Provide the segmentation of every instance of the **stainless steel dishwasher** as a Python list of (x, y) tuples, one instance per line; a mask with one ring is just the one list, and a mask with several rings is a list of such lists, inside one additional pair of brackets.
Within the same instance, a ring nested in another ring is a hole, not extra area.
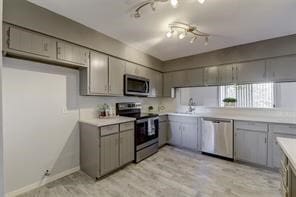
[(202, 145), (201, 149), (203, 153), (209, 153), (215, 155), (221, 156), (226, 158), (233, 159), (233, 143), (233, 120), (222, 119), (210, 118), (203, 118), (202, 121), (202, 133), (201, 131), (202, 137)]

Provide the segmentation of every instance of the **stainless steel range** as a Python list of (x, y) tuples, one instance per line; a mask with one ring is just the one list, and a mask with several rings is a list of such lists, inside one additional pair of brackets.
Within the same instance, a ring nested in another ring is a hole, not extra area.
[(155, 114), (141, 113), (141, 109), (142, 107), (140, 103), (117, 103), (116, 106), (116, 114), (122, 116), (132, 117), (136, 118), (135, 133), (135, 161), (138, 162), (144, 159), (157, 152), (158, 150), (158, 138), (159, 122), (159, 118), (158, 114)]

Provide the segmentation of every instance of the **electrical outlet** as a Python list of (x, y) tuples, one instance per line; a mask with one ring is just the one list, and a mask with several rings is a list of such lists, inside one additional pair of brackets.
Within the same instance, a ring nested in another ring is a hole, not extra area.
[(48, 170), (46, 170), (44, 174), (44, 176), (50, 176), (50, 171)]

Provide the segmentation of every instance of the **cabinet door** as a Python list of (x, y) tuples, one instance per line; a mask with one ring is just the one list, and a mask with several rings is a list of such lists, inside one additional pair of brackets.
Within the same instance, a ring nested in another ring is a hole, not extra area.
[(270, 136), (269, 142), (271, 143), (269, 146), (269, 159), (268, 157), (269, 163), (269, 167), (274, 168), (280, 168), (281, 166), (281, 161), (284, 156), (284, 155), (281, 150), (276, 139), (277, 137), (290, 138), (296, 138), (296, 134), (294, 135), (290, 134), (278, 133), (272, 133)]
[(235, 79), (238, 84), (252, 83), (265, 82), (266, 80), (266, 71), (265, 60), (261, 60), (263, 61), (248, 62), (244, 63), (240, 63), (236, 65), (236, 79)]
[(121, 166), (130, 162), (134, 160), (135, 151), (134, 142), (134, 130), (126, 130), (128, 131), (121, 132), (120, 135), (120, 166)]
[(159, 125), (159, 147), (160, 147), (166, 144), (167, 143), (168, 133), (168, 123), (166, 122), (160, 122)]
[(114, 135), (105, 136), (101, 137), (101, 143), (100, 162), (101, 163), (100, 168), (101, 176), (106, 174), (114, 170), (119, 167), (119, 134), (112, 134)]
[(87, 49), (70, 43), (59, 41), (57, 43), (57, 59), (63, 61), (74, 64), (81, 65), (87, 67), (88, 61), (88, 51)]
[(128, 62), (126, 64), (126, 74), (140, 76), (139, 73), (140, 75), (140, 66), (136, 64)]
[(219, 79), (218, 72), (218, 67), (216, 66), (212, 67), (208, 67), (204, 69), (204, 81), (205, 85), (218, 85), (218, 77)]
[(93, 94), (107, 94), (108, 92), (108, 56), (100, 53), (94, 52), (90, 52), (90, 57), (89, 76), (90, 80), (89, 85), (90, 93)]
[(196, 151), (197, 151), (198, 147), (198, 131), (197, 124), (183, 124), (182, 127), (182, 147)]
[(182, 127), (181, 123), (175, 122), (169, 122), (168, 139), (169, 144), (176, 146), (182, 146), (182, 134), (181, 125)]
[(296, 81), (296, 56), (289, 56), (287, 57), (283, 57), (267, 60), (266, 65), (267, 63), (267, 68), (268, 80), (276, 82), (292, 81)]
[(204, 73), (203, 69), (199, 68), (199, 69), (186, 70), (185, 73), (186, 71), (186, 80), (185, 85), (190, 87), (195, 86), (202, 86), (203, 84), (203, 71)]
[(219, 84), (222, 85), (232, 84), (234, 81), (234, 65), (226, 65), (222, 66), (219, 66), (219, 73), (218, 71), (219, 75)]
[(8, 48), (10, 49), (35, 55), (49, 58), (53, 58), (54, 56), (54, 52), (55, 46), (54, 48), (55, 41), (52, 39), (48, 37), (32, 32), (12, 27), (10, 27), (9, 30), (9, 37)]
[(248, 162), (265, 166), (267, 163), (267, 136), (266, 132), (237, 129), (235, 132), (235, 158), (236, 160)]
[(125, 61), (113, 57), (109, 57), (109, 94), (118, 96), (122, 96), (123, 94), (123, 85), (125, 69)]
[(161, 73), (150, 69), (148, 72), (149, 75), (148, 78), (150, 81), (150, 86), (149, 97), (158, 97), (162, 96), (162, 75)]
[(166, 97), (171, 97), (172, 93), (173, 83), (173, 77), (172, 73), (164, 73), (163, 76), (163, 96)]

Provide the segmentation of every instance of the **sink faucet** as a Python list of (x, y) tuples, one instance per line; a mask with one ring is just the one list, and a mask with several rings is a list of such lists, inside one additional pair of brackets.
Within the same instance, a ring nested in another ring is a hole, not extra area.
[(195, 104), (192, 98), (190, 98), (188, 104), (188, 111), (190, 112), (192, 112), (196, 109), (193, 107)]

